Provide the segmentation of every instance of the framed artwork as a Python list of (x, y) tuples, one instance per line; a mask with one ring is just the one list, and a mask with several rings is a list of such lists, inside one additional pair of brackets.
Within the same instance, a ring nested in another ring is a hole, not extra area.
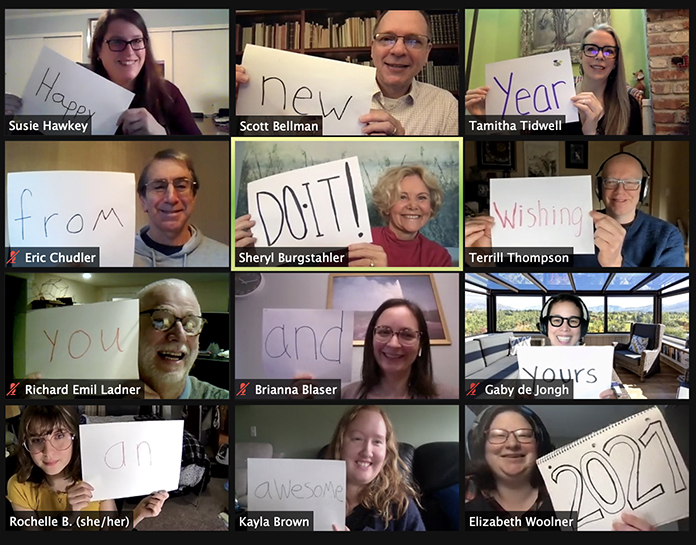
[(579, 169), (588, 170), (588, 141), (565, 141), (565, 167), (568, 169)]
[(92, 38), (94, 34), (98, 20), (98, 18), (90, 18), (89, 20), (88, 18), (87, 39), (87, 50), (89, 51), (91, 44)]
[(349, 273), (331, 273), (329, 279), (327, 309), (352, 310), (354, 315), (353, 345), (364, 345), (368, 325), (376, 309), (385, 301), (392, 298), (401, 298), (409, 300), (418, 305), (424, 314), (428, 329), (431, 345), (450, 345), (451, 341), (434, 278), (433, 273), (377, 273), (371, 274)]
[(504, 170), (515, 170), (515, 141), (477, 141), (477, 151), (478, 167), (483, 170), (487, 169)]
[(548, 142), (524, 141), (524, 158), (525, 168), (523, 177), (542, 177), (557, 176), (559, 173), (559, 156), (558, 152), (559, 146), (559, 142)]
[(527, 56), (565, 49), (570, 49), (572, 62), (579, 63), (579, 53), (583, 34), (589, 28), (603, 23), (610, 24), (610, 9), (521, 9), (521, 39), (520, 56)]

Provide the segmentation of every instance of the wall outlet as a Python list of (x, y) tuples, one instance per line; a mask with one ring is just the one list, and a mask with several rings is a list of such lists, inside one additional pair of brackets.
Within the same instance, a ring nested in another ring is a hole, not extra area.
[(257, 437), (257, 431), (256, 426), (251, 426), (250, 429), (251, 437)]

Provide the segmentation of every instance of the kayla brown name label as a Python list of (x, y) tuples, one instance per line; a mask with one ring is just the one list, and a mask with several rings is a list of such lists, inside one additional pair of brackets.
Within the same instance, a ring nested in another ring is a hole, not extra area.
[(264, 512), (259, 511), (255, 512), (248, 512), (245, 516), (241, 516), (238, 520), (238, 524), (243, 528), (247, 530), (281, 531), (294, 530), (306, 531), (314, 529), (314, 514), (310, 511), (296, 511), (278, 512), (268, 511)]

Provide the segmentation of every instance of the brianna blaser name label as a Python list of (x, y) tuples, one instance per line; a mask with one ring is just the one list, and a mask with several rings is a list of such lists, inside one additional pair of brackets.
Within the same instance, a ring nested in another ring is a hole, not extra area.
[(290, 530), (299, 531), (311, 531), (314, 529), (313, 512), (309, 511), (288, 511), (284, 512), (268, 511), (262, 511), (253, 512), (249, 511), (246, 516), (241, 516), (237, 521), (240, 527), (247, 530), (280, 531), (286, 531)]

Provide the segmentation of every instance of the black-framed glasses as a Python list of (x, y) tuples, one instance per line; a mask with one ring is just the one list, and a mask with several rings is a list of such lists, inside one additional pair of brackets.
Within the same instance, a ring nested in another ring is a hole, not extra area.
[(136, 51), (145, 49), (147, 44), (147, 39), (143, 37), (139, 37), (128, 41), (121, 39), (117, 38), (105, 41), (112, 52), (123, 52), (129, 44), (131, 46), (132, 50)]
[(25, 440), (23, 444), (27, 451), (33, 454), (37, 454), (44, 451), (47, 440), (57, 451), (64, 451), (68, 449), (74, 440), (75, 436), (72, 434), (64, 430), (58, 430), (49, 435), (31, 437)]
[(139, 312), (141, 315), (146, 314), (150, 315), (153, 328), (159, 331), (164, 332), (168, 331), (173, 328), (176, 323), (180, 322), (185, 333), (189, 336), (195, 336), (200, 334), (204, 325), (207, 321), (200, 316), (193, 315), (189, 315), (179, 318), (169, 311), (164, 309), (152, 309)]
[(557, 327), (562, 326), (564, 321), (567, 321), (569, 326), (572, 328), (576, 328), (580, 326), (582, 322), (581, 318), (574, 316), (569, 317), (565, 318), (561, 316), (553, 315), (555, 316), (549, 316), (549, 321), (552, 326)]
[(492, 444), (502, 444), (506, 442), (510, 434), (514, 434), (518, 442), (525, 444), (533, 442), (535, 439), (535, 435), (533, 429), (528, 428), (511, 431), (500, 429), (490, 429), (485, 432), (486, 437), (488, 442)]
[(619, 51), (619, 47), (615, 46), (607, 46), (601, 47), (595, 44), (585, 44), (582, 46), (582, 50), (585, 55), (589, 57), (595, 57), (601, 52), (603, 57), (610, 60), (617, 58)]
[(405, 46), (409, 49), (419, 50), (425, 48), (431, 40), (430, 38), (424, 35), (414, 34), (410, 34), (403, 36), (396, 35), (392, 33), (377, 33), (373, 37), (377, 44), (386, 48), (390, 48), (395, 46), (399, 38), (403, 39)]
[(145, 184), (146, 191), (160, 195), (166, 194), (170, 184), (174, 187), (175, 191), (180, 194), (185, 194), (191, 192), (195, 184), (191, 179), (183, 177), (170, 180), (163, 179), (153, 180)]
[(625, 190), (630, 191), (635, 191), (639, 189), (641, 185), (642, 180), (629, 179), (625, 180), (610, 178), (602, 178), (602, 186), (606, 189), (612, 190), (617, 188), (619, 184), (622, 184)]
[(417, 343), (421, 332), (406, 328), (396, 331), (387, 326), (376, 326), (374, 329), (374, 339), (381, 343), (389, 343), (395, 334), (401, 344), (407, 346)]

